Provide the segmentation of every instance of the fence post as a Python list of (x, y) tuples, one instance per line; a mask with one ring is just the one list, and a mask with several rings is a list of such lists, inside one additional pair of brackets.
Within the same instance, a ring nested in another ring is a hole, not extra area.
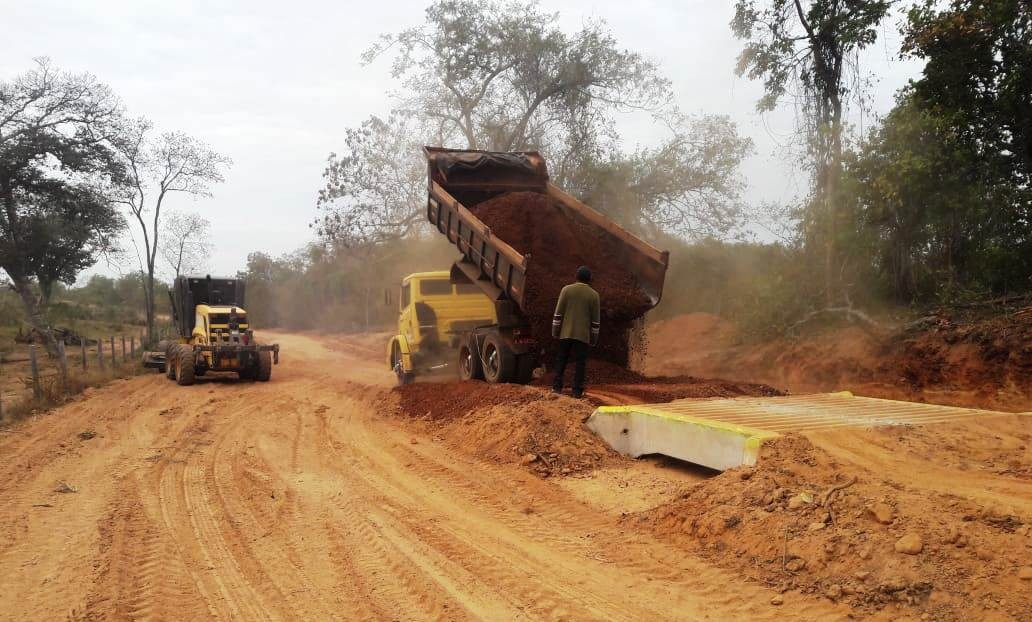
[(103, 341), (102, 337), (97, 337), (97, 349), (98, 369), (102, 371), (104, 367), (104, 362), (102, 349), (103, 347)]
[(80, 336), (81, 362), (82, 368), (84, 372), (87, 370), (87, 348), (86, 344), (87, 338), (83, 336)]
[(130, 335), (130, 358), (134, 360), (136, 359), (135, 346), (135, 335)]
[(126, 339), (124, 334), (120, 336), (121, 340), (121, 344), (122, 356), (123, 363), (125, 363), (127, 359), (127, 352)]
[(115, 343), (113, 335), (109, 336), (109, 340), (111, 353), (111, 358), (112, 368), (116, 367), (117, 362), (116, 361), (116, 356)]
[(31, 372), (32, 376), (32, 388), (34, 398), (39, 399), (42, 397), (42, 389), (40, 381), (36, 347), (35, 345), (30, 345), (29, 351)]
[(68, 363), (66, 355), (65, 343), (62, 338), (57, 343), (60, 362), (62, 389), (66, 388), (68, 379), (67, 377)]

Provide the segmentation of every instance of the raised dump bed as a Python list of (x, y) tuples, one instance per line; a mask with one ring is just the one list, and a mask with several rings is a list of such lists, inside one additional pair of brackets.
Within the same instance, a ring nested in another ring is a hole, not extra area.
[(803, 433), (834, 428), (935, 424), (967, 418), (1004, 414), (992, 411), (924, 404), (855, 396), (849, 392), (776, 397), (747, 397), (707, 400), (689, 399), (660, 404), (599, 407), (586, 424), (616, 451), (634, 457), (651, 454), (661, 454), (719, 470), (755, 464), (765, 441), (786, 433)]

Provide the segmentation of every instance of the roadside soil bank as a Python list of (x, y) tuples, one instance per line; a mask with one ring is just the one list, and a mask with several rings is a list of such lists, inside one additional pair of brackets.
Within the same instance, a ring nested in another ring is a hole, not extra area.
[(685, 488), (679, 499), (625, 519), (628, 528), (648, 529), (703, 557), (786, 594), (801, 594), (848, 606), (855, 617), (880, 619), (985, 620), (1019, 620), (1026, 616), (1032, 601), (1032, 451), (1028, 417), (1006, 415), (926, 427), (888, 427), (785, 436), (766, 445), (757, 467), (730, 470)]
[(382, 398), (382, 409), (421, 422), (427, 432), (476, 457), (521, 465), (542, 476), (581, 474), (616, 463), (627, 463), (582, 424), (597, 405), (668, 401), (681, 398), (728, 397), (748, 395), (778, 395), (777, 391), (768, 386), (688, 377), (648, 378), (604, 361), (590, 361), (587, 399), (579, 400), (551, 393), (551, 376), (538, 379), (533, 386), (488, 383), (480, 381), (420, 383), (396, 387)]
[(734, 326), (707, 313), (686, 314), (648, 326), (650, 349), (645, 367), (646, 373), (680, 373), (768, 383), (795, 393), (847, 390), (868, 396), (1014, 411), (1032, 410), (1032, 307), (986, 319), (960, 320), (941, 313), (888, 336), (877, 336), (854, 325), (829, 329), (820, 333), (747, 345), (734, 345)]

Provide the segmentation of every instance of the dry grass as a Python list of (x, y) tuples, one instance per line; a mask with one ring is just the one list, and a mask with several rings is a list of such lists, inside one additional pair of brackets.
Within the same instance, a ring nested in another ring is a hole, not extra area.
[(127, 362), (113, 366), (109, 365), (101, 369), (94, 368), (84, 372), (77, 369), (70, 369), (67, 378), (62, 379), (59, 374), (48, 374), (41, 377), (41, 395), (25, 398), (13, 403), (4, 402), (0, 426), (10, 425), (30, 415), (45, 411), (68, 402), (88, 388), (102, 386), (116, 379), (122, 379), (145, 373), (147, 370), (137, 363)]

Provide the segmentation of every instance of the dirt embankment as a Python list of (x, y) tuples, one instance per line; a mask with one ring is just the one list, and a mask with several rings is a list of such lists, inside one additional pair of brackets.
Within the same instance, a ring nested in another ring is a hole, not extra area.
[(684, 373), (766, 383), (797, 393), (817, 391), (848, 390), (871, 396), (1017, 411), (1032, 409), (1032, 307), (1020, 311), (986, 319), (964, 321), (941, 314), (887, 335), (877, 335), (855, 326), (829, 329), (821, 333), (776, 340), (762, 344), (734, 345), (735, 327), (709, 314), (687, 314), (649, 326), (650, 350), (646, 367), (648, 373)]
[(768, 386), (687, 377), (649, 378), (604, 361), (591, 361), (589, 365), (588, 400), (578, 400), (550, 393), (551, 377), (547, 376), (535, 381), (542, 386), (498, 385), (476, 381), (414, 384), (394, 388), (383, 399), (383, 408), (405, 418), (418, 420), (433, 435), (476, 457), (509, 463), (518, 463), (542, 476), (578, 474), (627, 460), (618, 457), (608, 446), (582, 424), (598, 404), (615, 402), (668, 401), (673, 399), (778, 394)]
[(1032, 600), (1032, 566), (1029, 562), (1032, 510), (1032, 452), (1027, 451), (1031, 436), (1017, 414), (980, 421), (919, 428), (883, 428), (832, 433), (810, 439), (799, 436), (782, 437), (766, 447), (758, 467), (731, 470), (686, 489), (680, 499), (627, 520), (783, 593), (800, 593), (846, 605), (861, 616), (909, 613), (915, 618), (940, 620), (1023, 619)]

